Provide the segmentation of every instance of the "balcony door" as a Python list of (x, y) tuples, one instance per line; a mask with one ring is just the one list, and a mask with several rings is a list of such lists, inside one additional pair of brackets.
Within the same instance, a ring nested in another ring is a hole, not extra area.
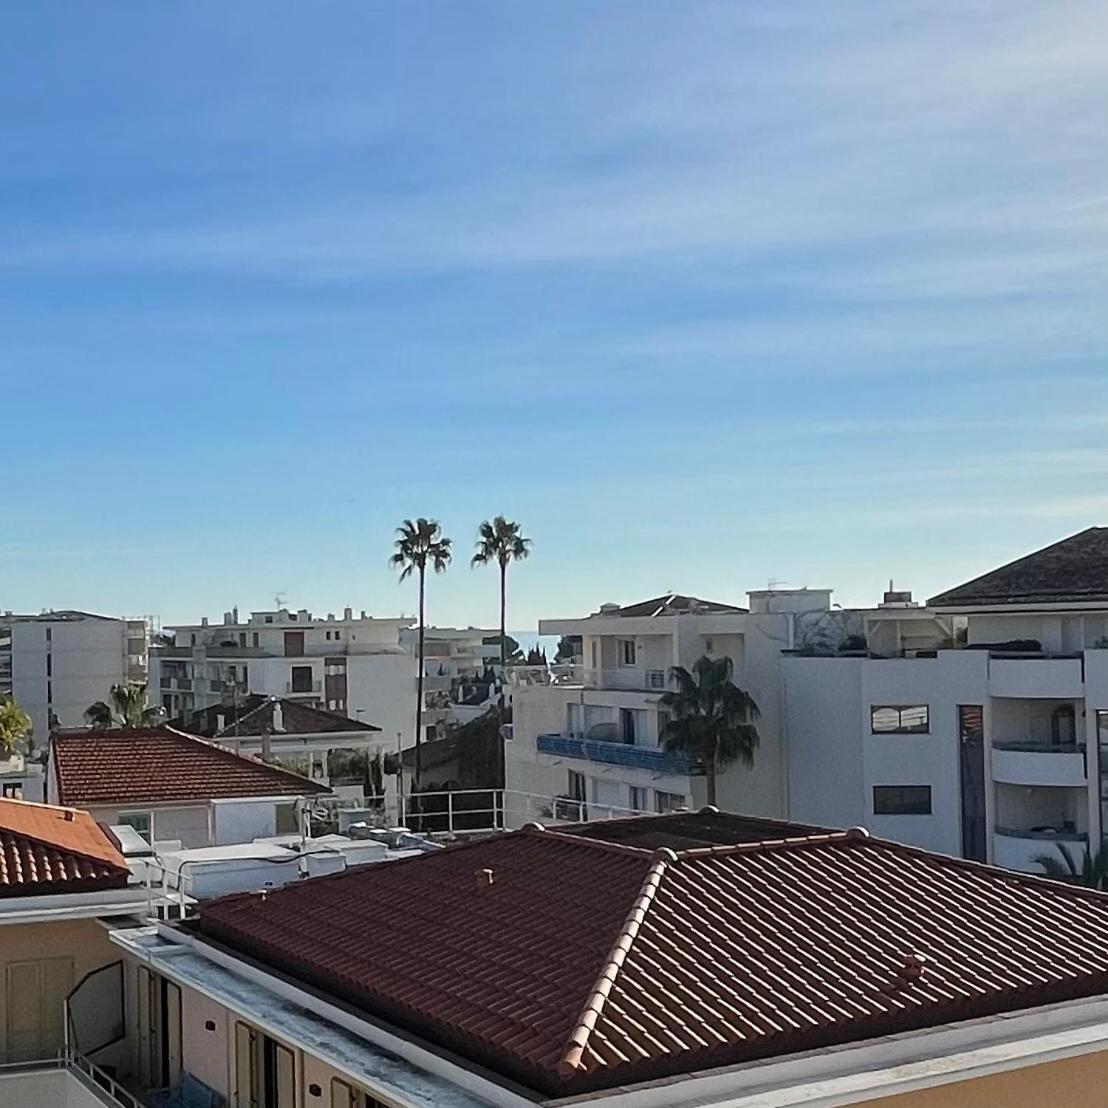
[(304, 654), (305, 636), (303, 631), (284, 631), (284, 655), (287, 657), (302, 657)]
[(181, 993), (179, 986), (163, 977), (140, 966), (138, 975), (139, 985), (138, 1009), (139, 1013), (139, 1069), (141, 1079), (147, 1088), (175, 1087), (182, 1073)]
[(296, 1108), (296, 1065), (294, 1051), (243, 1022), (235, 1022), (235, 1108)]
[(4, 1005), (7, 1057), (12, 1062), (38, 1060), (57, 1054), (64, 1044), (64, 1023), (66, 999), (74, 983), (74, 966), (72, 957), (61, 957), (12, 962), (6, 965)]

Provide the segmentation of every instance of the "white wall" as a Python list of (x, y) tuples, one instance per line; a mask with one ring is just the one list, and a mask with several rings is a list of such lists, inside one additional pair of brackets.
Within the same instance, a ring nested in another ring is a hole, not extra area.
[(12, 623), (12, 694), (32, 719), (36, 742), (41, 748), (49, 733), (48, 691), (52, 697), (50, 703), (62, 726), (84, 725), (84, 712), (96, 700), (109, 700), (111, 685), (123, 682), (127, 677), (126, 640), (126, 623), (122, 620), (91, 618), (71, 621), (29, 621)]
[[(251, 842), (256, 838), (276, 835), (276, 804), (273, 800), (265, 801), (235, 800), (212, 804), (215, 845), (225, 845)], [(292, 798), (285, 802), (292, 803)]]

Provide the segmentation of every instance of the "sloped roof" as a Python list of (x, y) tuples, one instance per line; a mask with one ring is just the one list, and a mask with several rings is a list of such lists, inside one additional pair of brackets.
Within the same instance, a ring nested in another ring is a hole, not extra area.
[(85, 806), (200, 801), (257, 796), (297, 796), (331, 791), (324, 786), (293, 773), (225, 749), (166, 726), (143, 729), (54, 733), (51, 739), (50, 759), (61, 803)]
[(929, 607), (951, 607), (1103, 602), (1108, 602), (1108, 527), (1091, 527), (931, 598), (928, 602)]
[(874, 839), (861, 830), (717, 847), (653, 851), (536, 828), (381, 867), (367, 867), (270, 892), (232, 896), (206, 903), (189, 929), (545, 1094), (567, 1095), (1108, 992), (1108, 896)]
[(81, 892), (126, 886), (130, 872), (121, 853), (86, 812), (11, 799), (0, 799), (0, 897), (50, 894), (56, 892)]
[(559, 826), (558, 832), (606, 842), (619, 843), (650, 850), (666, 847), (679, 850), (708, 846), (732, 845), (829, 833), (834, 829), (828, 827), (762, 817), (747, 816), (706, 808), (699, 811), (681, 811), (646, 818), (636, 816)]
[(749, 609), (679, 594), (668, 595), (619, 607), (617, 611), (603, 614), (610, 614), (622, 617), (654, 617), (692, 612), (703, 613), (746, 613)]
[[(250, 694), (238, 707), (238, 717), (236, 723), (234, 708), (224, 705), (213, 705), (192, 713), (184, 722), (190, 734), (213, 738), (234, 734), (241, 736), (254, 736), (266, 733), (298, 735), (356, 731), (379, 732), (379, 727), (292, 699), (275, 697), (259, 694)], [(274, 731), (274, 709), (279, 704), (281, 708), (282, 726), (280, 732)], [(219, 722), (222, 716), (222, 729)]]

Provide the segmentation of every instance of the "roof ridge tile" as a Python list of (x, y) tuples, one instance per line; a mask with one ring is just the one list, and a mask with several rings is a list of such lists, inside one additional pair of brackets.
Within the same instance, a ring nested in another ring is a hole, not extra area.
[(644, 879), (638, 896), (632, 904), (614, 943), (586, 1000), (577, 1023), (571, 1031), (561, 1058), (556, 1065), (557, 1072), (566, 1078), (578, 1072), (591, 1035), (602, 1014), (605, 1004), (652, 903), (668, 866), (677, 860), (677, 854), (669, 848), (662, 848), (654, 852), (653, 861)]

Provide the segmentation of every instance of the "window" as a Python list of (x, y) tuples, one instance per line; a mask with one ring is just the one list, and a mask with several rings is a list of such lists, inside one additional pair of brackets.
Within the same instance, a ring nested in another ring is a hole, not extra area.
[(47, 683), (47, 701), (48, 705), (52, 704), (53, 700), (52, 691), (52, 681), (48, 680)]
[(962, 849), (963, 857), (982, 862), (987, 861), (985, 791), (983, 706), (979, 705), (958, 705)]
[(260, 645), (260, 637), (258, 632), (252, 632), (252, 643), (254, 648), (258, 648)]
[(246, 632), (240, 632), (238, 638), (239, 636), (239, 643), (240, 647), (245, 647), (247, 640), (246, 636)]
[(47, 643), (50, 643), (52, 640), (52, 628), (47, 627), (45, 631), (45, 638)]
[(655, 813), (664, 814), (686, 807), (686, 800), (685, 795), (655, 790)]
[(918, 785), (873, 786), (873, 809), (875, 815), (930, 815), (932, 810), (931, 787)]
[(286, 631), (284, 634), (284, 652), (285, 656), (303, 656), (304, 652), (304, 631)]
[(632, 666), (636, 664), (636, 647), (635, 640), (631, 639), (620, 640), (621, 646), (621, 664), (627, 666)]
[(895, 706), (871, 706), (871, 732), (875, 734), (890, 734), (929, 733), (929, 709), (927, 705), (919, 705)]
[(629, 786), (629, 807), (636, 812), (643, 812), (647, 811), (647, 792), (646, 788), (637, 786)]
[(586, 778), (584, 774), (573, 770), (568, 770), (568, 794), (572, 799), (582, 801), (586, 800)]
[(712, 638), (706, 638), (704, 645), (705, 653), (709, 654), (713, 653), (714, 649), (714, 644)]
[(47, 653), (46, 658), (46, 670), (47, 676), (52, 676), (52, 653)]
[(313, 672), (311, 666), (292, 666), (291, 671), (290, 691), (296, 693), (313, 692)]
[(620, 737), (622, 743), (629, 745), (634, 745), (636, 741), (636, 713), (633, 709), (619, 708), (619, 715)]
[(332, 637), (332, 634), (330, 630), (329, 630), (325, 632), (325, 640), (330, 641)]
[(119, 814), (119, 824), (126, 826), (130, 826), (140, 834), (146, 842), (152, 844), (152, 823), (151, 812), (125, 812)]

